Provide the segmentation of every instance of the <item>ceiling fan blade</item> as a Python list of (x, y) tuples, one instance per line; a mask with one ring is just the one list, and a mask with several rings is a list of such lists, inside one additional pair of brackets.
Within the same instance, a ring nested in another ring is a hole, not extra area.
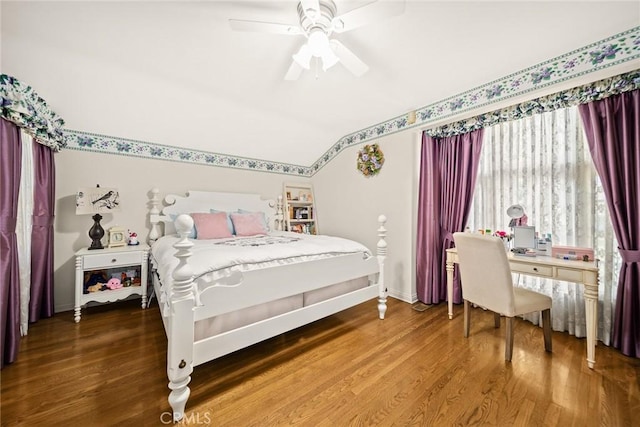
[(303, 32), (299, 26), (294, 25), (266, 22), (243, 20), (229, 19), (229, 23), (232, 29), (236, 31), (263, 32), (290, 35), (296, 35), (303, 34)]
[(294, 60), (288, 70), (284, 78), (286, 80), (290, 81), (297, 80), (300, 76), (302, 73), (304, 69)]
[(361, 76), (368, 71), (369, 67), (361, 60), (350, 50), (347, 48), (339, 41), (334, 39), (330, 41), (331, 48), (339, 59), (342, 64), (353, 74), (357, 77)]
[(319, 18), (320, 14), (320, 4), (319, 0), (300, 0), (300, 4), (305, 15), (314, 22)]
[(339, 33), (346, 32), (367, 24), (404, 13), (405, 7), (405, 0), (391, 0), (385, 1), (381, 0), (378, 0), (335, 17), (332, 21), (332, 27), (334, 32)]

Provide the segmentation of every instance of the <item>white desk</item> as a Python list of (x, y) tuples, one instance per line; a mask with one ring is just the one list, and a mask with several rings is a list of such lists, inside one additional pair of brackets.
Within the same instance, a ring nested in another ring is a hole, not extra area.
[[(587, 336), (587, 361), (589, 368), (593, 369), (595, 362), (595, 353), (597, 329), (598, 277), (597, 261), (590, 262), (563, 260), (545, 256), (528, 257), (524, 256), (517, 256), (510, 253), (508, 257), (512, 272), (534, 276), (584, 284), (584, 293)], [(453, 278), (454, 264), (459, 262), (456, 247), (446, 250), (447, 290), (448, 313), (450, 320), (453, 316)]]

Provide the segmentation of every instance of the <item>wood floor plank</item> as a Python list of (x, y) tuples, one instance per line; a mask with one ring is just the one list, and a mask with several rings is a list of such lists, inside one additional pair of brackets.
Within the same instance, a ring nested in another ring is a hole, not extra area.
[[(595, 370), (586, 367), (586, 342), (564, 333), (553, 332), (553, 353), (544, 352), (543, 329), (516, 318), (512, 363), (504, 362), (505, 326), (495, 330), (493, 314), (473, 307), (469, 338), (463, 338), (462, 306), (455, 306), (455, 318), (449, 321), (444, 303), (418, 313), (407, 304), (390, 298), (386, 320), (378, 321), (375, 302), (366, 303), (194, 368), (184, 425), (243, 426), (300, 425), (304, 426), (397, 425), (436, 426), (462, 425), (589, 426), (640, 426), (640, 360), (621, 355), (617, 350), (598, 344)], [(136, 300), (85, 309), (80, 323), (74, 323), (72, 313), (63, 313), (30, 326), (29, 335), (22, 339), (18, 361), (2, 369), (0, 418), (2, 426), (67, 425), (162, 426), (170, 419), (166, 370), (166, 339), (157, 306), (142, 311)]]

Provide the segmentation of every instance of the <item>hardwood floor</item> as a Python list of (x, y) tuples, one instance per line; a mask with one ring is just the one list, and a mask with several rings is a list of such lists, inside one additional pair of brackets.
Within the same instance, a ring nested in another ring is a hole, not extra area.
[[(184, 425), (245, 426), (291, 425), (326, 426), (394, 425), (439, 426), (459, 425), (588, 426), (640, 426), (640, 359), (629, 358), (601, 344), (596, 349), (596, 370), (587, 369), (585, 341), (563, 333), (553, 332), (553, 353), (544, 352), (542, 329), (517, 319), (512, 364), (504, 361), (504, 318), (500, 329), (493, 329), (493, 314), (473, 308), (469, 339), (463, 338), (462, 307), (456, 305), (454, 320), (447, 320), (445, 303), (419, 313), (406, 304), (390, 298), (386, 321), (377, 320), (376, 302), (369, 302), (195, 368)], [(87, 425), (166, 425), (170, 421), (165, 360), (166, 341), (157, 306), (143, 311), (136, 300), (83, 310), (82, 322), (75, 325), (71, 311), (31, 325), (29, 335), (22, 340), (19, 361), (4, 368), (1, 372), (1, 425)]]

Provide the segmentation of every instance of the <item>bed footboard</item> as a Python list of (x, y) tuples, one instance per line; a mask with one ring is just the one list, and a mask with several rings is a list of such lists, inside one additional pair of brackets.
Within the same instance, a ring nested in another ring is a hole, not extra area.
[[(195, 313), (201, 303), (196, 297), (193, 271), (188, 262), (194, 243), (187, 238), (193, 226), (193, 219), (188, 215), (179, 215), (173, 223), (181, 239), (173, 245), (177, 251), (175, 255), (179, 262), (172, 274), (173, 283), (164, 298), (168, 301), (165, 323), (168, 340), (167, 363), (168, 386), (171, 390), (168, 400), (173, 412), (173, 422), (180, 421), (184, 416), (185, 407), (190, 394), (189, 384), (196, 361), (196, 347), (201, 345), (195, 342)], [(289, 330), (303, 325), (309, 319), (320, 318), (374, 297), (377, 290), (377, 301), (378, 317), (384, 319), (386, 311), (387, 291), (384, 281), (384, 264), (387, 250), (385, 222), (387, 218), (381, 214), (378, 219), (379, 223), (377, 249), (378, 276), (377, 289), (370, 289), (366, 298), (358, 296), (354, 292), (332, 308), (324, 309), (326, 305), (318, 304), (301, 309), (295, 316), (291, 316), (290, 321), (296, 324), (284, 324), (277, 328), (257, 327), (256, 333), (252, 333), (249, 341), (255, 344), (255, 337), (265, 335), (259, 340), (272, 336), (272, 330)], [(198, 363), (203, 363), (202, 359), (207, 361), (219, 356), (216, 352), (221, 349), (217, 349), (204, 355), (199, 350)], [(235, 344), (241, 341), (242, 331), (238, 331), (239, 336), (234, 334)], [(326, 310), (320, 315), (313, 311)], [(357, 292), (364, 296), (363, 291)]]

